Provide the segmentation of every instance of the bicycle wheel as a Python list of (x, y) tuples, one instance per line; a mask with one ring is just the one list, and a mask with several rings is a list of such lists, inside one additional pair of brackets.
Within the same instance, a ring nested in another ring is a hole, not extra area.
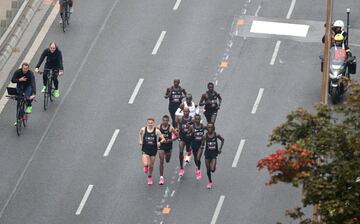
[(19, 102), (17, 106), (16, 123), (16, 128), (17, 134), (19, 137), (22, 132), (22, 127), (23, 123), (22, 119), (24, 112), (24, 103), (22, 99), (19, 99), (20, 102)]
[(67, 13), (63, 13), (62, 20), (63, 33), (64, 32), (66, 32), (66, 27), (67, 23), (66, 19), (66, 15), (65, 14)]
[(50, 101), (53, 102), (53, 97), (52, 99), (53, 95), (52, 95), (53, 93), (53, 89), (52, 84), (53, 86), (53, 82), (52, 78), (53, 74), (52, 72), (51, 75), (48, 79), (48, 93)]
[(66, 5), (67, 5), (66, 10), (65, 14), (66, 12), (66, 17), (67, 25), (71, 24), (70, 23), (70, 14), (71, 16), (69, 4), (67, 1)]
[(48, 107), (49, 97), (48, 91), (48, 87), (46, 87), (44, 94), (44, 111), (46, 111)]
[(28, 114), (24, 113), (23, 118), (22, 116), (23, 127), (26, 127), (27, 126)]

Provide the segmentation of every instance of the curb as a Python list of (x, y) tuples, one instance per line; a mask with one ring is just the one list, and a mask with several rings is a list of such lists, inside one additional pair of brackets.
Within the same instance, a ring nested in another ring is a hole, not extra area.
[(0, 71), (3, 68), (22, 36), (42, 2), (42, 0), (25, 0), (22, 4), (19, 10), (11, 23), (5, 32), (0, 39), (0, 50), (1, 48), (0, 57)]

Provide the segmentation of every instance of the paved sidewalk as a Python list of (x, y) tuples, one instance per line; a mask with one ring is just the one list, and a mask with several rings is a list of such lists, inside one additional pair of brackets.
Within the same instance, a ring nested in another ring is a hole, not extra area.
[(0, 0), (0, 36), (2, 35), (10, 24), (12, 20), (15, 16), (17, 12), (24, 0)]

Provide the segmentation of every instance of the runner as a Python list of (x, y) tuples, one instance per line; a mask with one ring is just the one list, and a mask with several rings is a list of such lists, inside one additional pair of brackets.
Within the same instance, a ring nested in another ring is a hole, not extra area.
[(179, 125), (179, 134), (180, 138), (179, 147), (179, 161), (180, 163), (179, 176), (183, 176), (184, 174), (183, 162), (184, 162), (184, 150), (185, 146), (188, 153), (191, 149), (190, 146), (192, 138), (192, 126), (191, 128), (192, 122), (192, 117), (188, 114), (190, 113), (189, 108), (184, 108), (183, 113), (184, 113), (183, 117), (179, 120), (177, 122)]
[(147, 120), (147, 124), (146, 127), (141, 128), (139, 134), (139, 143), (142, 147), (142, 158), (143, 166), (144, 173), (148, 173), (148, 185), (152, 185), (153, 184), (152, 177), (153, 169), (157, 151), (158, 146), (157, 145), (158, 141), (157, 140), (158, 136), (161, 140), (160, 143), (164, 143), (165, 139), (161, 132), (156, 128), (154, 126), (154, 122), (155, 122), (154, 118), (149, 117)]
[(175, 79), (174, 82), (173, 87), (172, 85), (169, 89), (168, 87), (165, 94), (165, 99), (169, 99), (169, 107), (168, 107), (170, 115), (172, 119), (172, 123), (173, 127), (177, 128), (175, 116), (176, 109), (177, 110), (182, 102), (182, 100), (186, 94), (186, 91), (179, 85), (180, 83), (180, 79)]
[(211, 82), (209, 82), (208, 85), (208, 91), (202, 95), (201, 99), (199, 103), (199, 106), (205, 106), (204, 109), (205, 109), (204, 114), (206, 118), (208, 124), (210, 121), (211, 123), (215, 123), (217, 115), (217, 111), (219, 110), (222, 99), (220, 95), (220, 94), (215, 91), (214, 90), (214, 84)]
[[(177, 133), (175, 129), (169, 123), (169, 116), (165, 114), (162, 118), (162, 124), (158, 125), (158, 127), (157, 127), (163, 135), (165, 139), (165, 142), (160, 144), (159, 151), (159, 156), (160, 162), (159, 167), (160, 177), (159, 184), (162, 185), (166, 182), (165, 181), (163, 176), (164, 166), (164, 157), (167, 164), (168, 163), (169, 163), (171, 158), (172, 144), (173, 146), (172, 142), (177, 139)], [(173, 139), (172, 136), (176, 136)]]
[[(210, 122), (210, 123), (207, 124), (207, 132), (204, 137), (203, 145), (205, 145), (205, 158), (207, 173), (208, 179), (209, 181), (206, 187), (209, 189), (213, 188), (212, 187), (212, 182), (211, 173), (214, 173), (216, 169), (217, 155), (220, 154), (224, 143), (224, 138), (215, 132), (215, 128), (214, 124)], [(218, 138), (221, 142), (220, 148), (219, 149), (217, 140)]]
[(204, 148), (203, 143), (203, 139), (205, 131), (205, 127), (204, 126), (201, 122), (201, 116), (197, 113), (194, 118), (194, 122), (192, 126), (193, 134), (193, 138), (191, 144), (191, 148), (193, 152), (195, 164), (196, 164), (195, 172), (196, 174), (196, 179), (199, 180), (202, 178), (201, 171), (201, 159), (200, 161), (203, 151)]

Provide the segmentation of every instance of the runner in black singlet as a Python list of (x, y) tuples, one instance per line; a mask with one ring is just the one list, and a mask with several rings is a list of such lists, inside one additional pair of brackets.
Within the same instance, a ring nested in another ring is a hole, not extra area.
[(165, 114), (162, 118), (162, 124), (158, 125), (158, 127), (157, 127), (163, 135), (165, 139), (165, 142), (160, 144), (159, 151), (159, 157), (160, 161), (159, 168), (160, 176), (159, 185), (163, 185), (165, 181), (163, 176), (164, 168), (164, 158), (166, 161), (166, 163), (169, 163), (171, 158), (171, 153), (173, 145), (173, 141), (177, 139), (177, 137), (176, 138), (172, 138), (172, 136), (177, 136), (177, 133), (175, 129), (169, 124), (169, 116)]
[(148, 118), (146, 127), (141, 128), (139, 134), (139, 143), (142, 147), (142, 158), (144, 169), (144, 173), (148, 173), (148, 184), (151, 185), (153, 184), (152, 178), (152, 174), (155, 160), (158, 146), (158, 136), (161, 140), (161, 143), (165, 142), (165, 139), (161, 132), (156, 128), (154, 126), (154, 118)]
[(193, 138), (191, 144), (191, 149), (192, 149), (196, 166), (195, 173), (196, 171), (196, 179), (199, 180), (202, 178), (201, 173), (201, 159), (200, 161), (203, 151), (203, 139), (205, 131), (205, 127), (204, 126), (201, 122), (201, 116), (197, 113), (194, 118), (194, 122), (192, 126), (193, 136)]
[(199, 106), (204, 106), (205, 111), (204, 112), (205, 118), (206, 116), (207, 123), (212, 122), (210, 123), (215, 123), (217, 115), (217, 111), (219, 110), (222, 100), (220, 94), (215, 91), (214, 90), (214, 85), (211, 81), (209, 84), (208, 82), (208, 91), (202, 95), (201, 100), (200, 98)]
[(165, 97), (167, 99), (169, 99), (169, 107), (168, 107), (170, 115), (172, 119), (172, 123), (173, 127), (177, 127), (175, 120), (175, 113), (176, 111), (179, 107), (182, 102), (182, 100), (186, 95), (186, 91), (178, 84), (180, 84), (180, 80), (179, 79), (175, 79), (174, 82), (173, 86), (172, 86), (166, 90)]
[[(220, 154), (224, 143), (224, 138), (220, 135), (215, 132), (215, 128), (214, 124), (210, 122), (210, 123), (207, 124), (207, 132), (204, 137), (204, 141), (203, 142), (205, 146), (205, 160), (206, 164), (207, 174), (209, 181), (206, 187), (209, 189), (212, 188), (212, 182), (211, 173), (215, 173), (216, 167), (217, 155)], [(221, 142), (220, 148), (219, 149), (217, 140), (218, 138)]]
[(186, 147), (187, 152), (191, 151), (191, 147), (190, 146), (192, 138), (192, 126), (191, 128), (192, 122), (192, 117), (188, 114), (190, 113), (189, 108), (184, 108), (182, 118), (178, 121), (177, 121), (179, 125), (179, 135), (180, 139), (179, 146), (179, 157), (180, 165), (179, 176), (183, 176), (184, 174), (183, 161), (184, 163), (184, 148)]

